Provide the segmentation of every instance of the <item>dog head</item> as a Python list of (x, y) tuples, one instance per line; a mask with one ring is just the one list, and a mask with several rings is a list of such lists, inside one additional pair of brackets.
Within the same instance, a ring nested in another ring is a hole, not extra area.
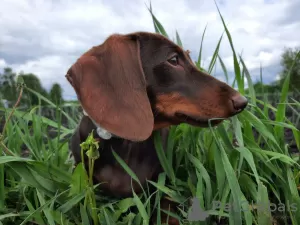
[[(92, 48), (80, 57), (71, 67), (68, 71), (66, 77), (73, 87), (82, 106), (92, 120), (113, 134), (132, 141), (142, 141), (148, 138), (155, 129), (182, 123), (186, 123), (196, 126), (204, 127), (208, 126), (208, 121), (213, 118), (228, 118), (241, 112), (247, 105), (247, 99), (225, 83), (201, 71), (195, 66), (187, 52), (173, 42), (161, 35), (144, 32), (139, 32), (126, 35), (112, 35), (101, 45)], [(214, 120), (211, 125), (217, 125), (222, 120)]]

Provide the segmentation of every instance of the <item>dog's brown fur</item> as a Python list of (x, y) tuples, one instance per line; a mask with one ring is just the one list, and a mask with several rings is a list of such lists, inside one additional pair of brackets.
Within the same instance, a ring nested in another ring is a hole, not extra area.
[[(80, 162), (80, 143), (84, 141), (92, 130), (96, 128), (91, 119), (105, 129), (117, 136), (107, 140), (103, 140), (96, 135), (101, 140), (99, 149), (101, 156), (95, 163), (94, 176), (95, 182), (101, 182), (100, 188), (108, 194), (121, 197), (130, 196), (132, 193), (130, 177), (115, 160), (112, 154), (112, 149), (121, 157), (136, 174), (143, 186), (147, 180), (156, 180), (158, 175), (162, 170), (153, 142), (153, 131), (158, 129), (166, 140), (168, 126), (186, 123), (196, 126), (206, 127), (210, 118), (227, 118), (235, 115), (243, 110), (247, 104), (247, 100), (235, 90), (226, 84), (201, 71), (195, 66), (187, 52), (177, 45), (161, 35), (144, 32), (139, 32), (125, 35), (112, 35), (101, 45), (94, 47), (81, 56), (68, 71), (66, 76), (73, 87), (83, 108), (90, 115), (83, 117), (72, 139), (71, 147), (76, 163)], [(142, 190), (137, 183), (133, 182), (134, 191), (138, 193)], [(221, 120), (213, 121), (213, 125), (217, 125)]]

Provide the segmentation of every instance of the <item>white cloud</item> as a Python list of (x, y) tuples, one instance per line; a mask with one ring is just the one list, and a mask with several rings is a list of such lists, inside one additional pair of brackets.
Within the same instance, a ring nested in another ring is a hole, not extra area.
[(280, 74), (276, 74), (275, 79), (277, 81), (279, 81), (281, 77), (280, 78)]
[(6, 67), (7, 65), (5, 60), (0, 58), (0, 69), (2, 69)]
[[(109, 35), (113, 33), (126, 33), (136, 31), (154, 31), (152, 19), (146, 5), (149, 6), (148, 2), (143, 0), (134, 0), (126, 2), (120, 0), (104, 1), (55, 0), (51, 1), (45, 0), (2, 0), (0, 12), (0, 68), (6, 66), (12, 66), (14, 70), (34, 73), (39, 76), (45, 87), (49, 88), (52, 83), (51, 78), (63, 86), (65, 96), (75, 96), (74, 92), (64, 77), (67, 70), (78, 57), (92, 46), (100, 44)], [(242, 53), (243, 58), (254, 79), (258, 77), (260, 64), (265, 68), (264, 77), (265, 82), (275, 80), (283, 47), (292, 47), (300, 45), (300, 26), (298, 14), (289, 12), (300, 7), (299, 0), (281, 0), (275, 1), (253, 0), (228, 0), (226, 1), (218, 1), (219, 7), (231, 34), (237, 54)], [(208, 66), (218, 41), (224, 30), (215, 5), (214, 1), (204, 0), (177, 0), (175, 4), (174, 0), (152, 0), (152, 6), (155, 14), (172, 38), (175, 38), (175, 29), (179, 33), (185, 48), (190, 50), (195, 60), (198, 55), (202, 33), (206, 24), (208, 25), (204, 41), (203, 52), (203, 65)], [(225, 35), (221, 45), (220, 54), (227, 67), (229, 73), (233, 71), (232, 51)], [(222, 73), (219, 65), (217, 72)]]

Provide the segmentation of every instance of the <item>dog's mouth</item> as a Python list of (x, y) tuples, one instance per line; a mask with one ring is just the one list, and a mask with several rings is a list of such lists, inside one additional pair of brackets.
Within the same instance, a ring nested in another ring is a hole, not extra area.
[(174, 114), (177, 120), (178, 120), (182, 123), (187, 123), (191, 125), (202, 127), (216, 126), (217, 125), (223, 121), (225, 119), (214, 119), (208, 120), (210, 119), (205, 119), (191, 115), (185, 114), (187, 113), (178, 112)]

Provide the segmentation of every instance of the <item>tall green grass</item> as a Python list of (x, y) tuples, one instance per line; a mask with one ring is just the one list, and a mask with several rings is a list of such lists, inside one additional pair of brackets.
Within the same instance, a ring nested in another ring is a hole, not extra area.
[[(160, 209), (159, 199), (164, 195), (179, 204), (177, 218), (184, 224), (232, 224), (236, 225), (247, 224), (265, 225), (270, 224), (300, 224), (300, 212), (299, 181), (300, 177), (299, 154), (291, 154), (284, 138), (284, 128), (291, 129), (296, 145), (300, 150), (300, 133), (295, 124), (286, 115), (287, 107), (293, 111), (299, 124), (299, 111), (300, 103), (295, 99), (288, 99), (290, 75), (288, 73), (276, 106), (258, 99), (252, 84), (251, 76), (242, 57), (237, 55), (234, 46), (234, 41), (220, 12), (220, 18), (225, 31), (219, 40), (207, 69), (202, 67), (202, 52), (206, 28), (200, 42), (199, 56), (195, 63), (203, 71), (211, 72), (219, 63), (228, 82), (228, 71), (219, 53), (219, 48), (224, 40), (223, 35), (227, 36), (232, 50), (235, 80), (238, 90), (249, 98), (250, 105), (244, 112), (214, 128), (197, 128), (184, 124), (172, 127), (165, 153), (159, 135), (155, 135), (155, 143), (158, 155), (164, 169), (157, 182), (149, 181), (147, 186), (154, 186), (157, 191), (151, 195), (146, 187), (141, 195), (134, 193), (132, 198), (112, 199), (102, 195), (98, 184), (93, 184), (81, 164), (74, 168), (69, 151), (68, 139), (76, 127), (79, 117), (65, 112), (61, 106), (57, 106), (33, 90), (23, 87), (25, 91), (35, 93), (42, 101), (46, 101), (53, 110), (56, 119), (50, 119), (43, 116), (40, 106), (26, 110), (1, 109), (7, 121), (6, 129), (1, 137), (0, 154), (0, 224), (45, 224), (49, 225), (94, 224), (148, 224), (155, 208)], [(191, 222), (187, 221), (189, 210), (189, 200), (197, 196), (203, 209), (207, 210), (210, 216), (205, 222)], [(154, 28), (156, 32), (169, 37), (163, 26), (155, 16), (150, 5), (149, 11), (153, 19)], [(135, 180), (139, 182), (137, 177), (117, 154), (114, 154), (117, 160), (131, 176)], [(91, 157), (99, 157), (92, 154), (93, 138), (91, 137), (83, 146), (88, 150)], [(180, 35), (176, 32), (176, 43), (182, 45)], [(276, 115), (274, 121), (270, 117), (270, 110)], [(245, 88), (244, 77), (248, 82), (248, 92)], [(161, 216), (159, 212), (156, 217), (159, 225)], [(25, 157), (21, 157), (25, 150), (29, 154)], [(268, 204), (272, 204), (272, 213), (268, 208)], [(214, 204), (217, 200), (220, 203), (218, 207)], [(67, 125), (63, 124), (62, 120), (67, 121)], [(278, 210), (273, 211), (275, 204)], [(48, 136), (51, 129), (52, 137)], [(283, 211), (283, 204), (287, 206)]]

